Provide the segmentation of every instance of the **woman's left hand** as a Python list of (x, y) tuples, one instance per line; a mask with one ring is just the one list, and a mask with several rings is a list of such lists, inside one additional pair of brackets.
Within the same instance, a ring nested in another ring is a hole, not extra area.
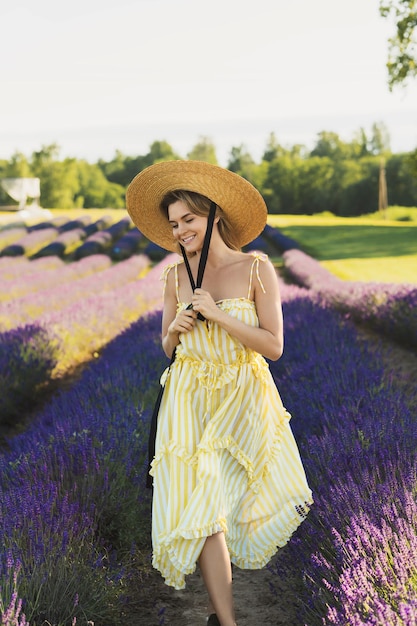
[(198, 312), (202, 314), (206, 319), (214, 321), (219, 312), (218, 308), (210, 293), (198, 287), (194, 292), (192, 297), (192, 301), (193, 309)]

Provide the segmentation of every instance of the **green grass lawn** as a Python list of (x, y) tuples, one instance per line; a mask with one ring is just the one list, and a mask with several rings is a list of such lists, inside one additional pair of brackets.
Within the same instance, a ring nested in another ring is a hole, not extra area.
[(417, 283), (417, 221), (413, 221), (416, 209), (409, 209), (410, 221), (383, 220), (378, 216), (369, 216), (357, 218), (340, 218), (326, 214), (313, 216), (273, 215), (269, 216), (268, 221), (272, 226), (276, 226), (286, 235), (296, 240), (304, 251), (318, 260), (330, 271), (342, 279), (372, 281)]
[(281, 228), (284, 234), (298, 241), (305, 252), (319, 260), (333, 260), (337, 259), (394, 257), (408, 255), (417, 254), (417, 224), (413, 226), (405, 225), (400, 226), (370, 225), (309, 225), (307, 220), (304, 225), (297, 225)]
[(417, 284), (417, 255), (405, 255), (405, 256), (373, 258), (357, 258), (338, 260), (320, 261), (323, 266), (341, 279), (353, 281), (357, 280), (369, 282), (406, 283)]

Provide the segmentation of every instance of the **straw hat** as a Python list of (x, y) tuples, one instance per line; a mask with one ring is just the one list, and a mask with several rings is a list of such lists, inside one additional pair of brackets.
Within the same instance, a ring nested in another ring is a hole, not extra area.
[(177, 245), (172, 233), (172, 229), (160, 208), (161, 201), (168, 192), (180, 189), (200, 193), (214, 202), (224, 211), (235, 231), (237, 246), (242, 247), (252, 241), (262, 232), (267, 220), (267, 207), (261, 195), (252, 184), (240, 176), (226, 169), (203, 162), (191, 160), (178, 160), (157, 163), (141, 171), (128, 186), (126, 194), (126, 205), (128, 213), (139, 230), (150, 240), (170, 251), (177, 251)]

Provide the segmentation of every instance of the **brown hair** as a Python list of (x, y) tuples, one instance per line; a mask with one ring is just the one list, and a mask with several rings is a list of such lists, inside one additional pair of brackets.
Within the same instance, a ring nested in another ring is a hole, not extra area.
[[(201, 217), (208, 217), (211, 204), (211, 200), (205, 196), (196, 192), (179, 189), (167, 193), (164, 197), (161, 202), (160, 208), (166, 218), (168, 218), (168, 207), (177, 201), (181, 201), (185, 203), (192, 213)], [(219, 217), (218, 226), (219, 233), (225, 244), (230, 248), (234, 250), (240, 250), (235, 241), (233, 228), (225, 212), (216, 204), (216, 217)]]

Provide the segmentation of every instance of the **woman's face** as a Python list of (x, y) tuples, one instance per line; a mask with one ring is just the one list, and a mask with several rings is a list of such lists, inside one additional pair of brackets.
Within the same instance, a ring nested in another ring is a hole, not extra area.
[(191, 253), (199, 251), (203, 246), (207, 225), (207, 217), (199, 216), (192, 212), (187, 205), (183, 201), (179, 200), (169, 205), (168, 210), (168, 219), (171, 226), (174, 238), (183, 246), (187, 253)]

